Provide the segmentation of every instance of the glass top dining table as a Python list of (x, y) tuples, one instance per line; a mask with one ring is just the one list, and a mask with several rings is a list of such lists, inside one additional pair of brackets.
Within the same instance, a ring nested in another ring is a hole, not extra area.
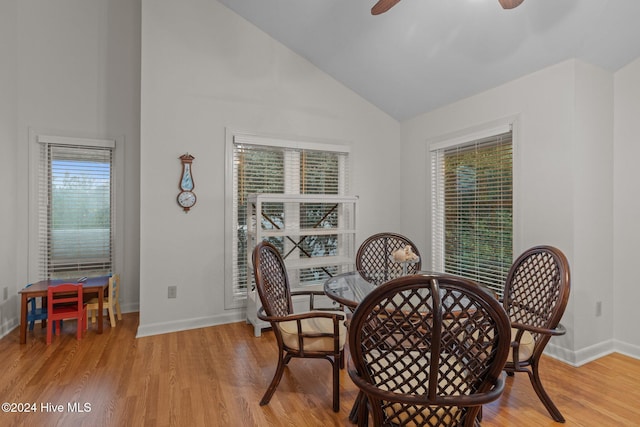
[[(395, 274), (387, 272), (353, 271), (333, 276), (326, 280), (324, 284), (323, 289), (327, 297), (353, 310), (372, 290), (376, 288), (378, 284), (395, 279), (404, 275), (399, 272)], [(426, 275), (460, 277), (454, 275), (440, 272), (426, 271), (419, 271), (415, 274)], [(479, 285), (495, 296), (495, 292), (488, 290), (485, 285)]]

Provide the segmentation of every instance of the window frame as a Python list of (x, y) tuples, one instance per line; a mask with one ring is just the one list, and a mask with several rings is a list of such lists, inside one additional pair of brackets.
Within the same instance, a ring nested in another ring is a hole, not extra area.
[(437, 184), (433, 181), (440, 178), (432, 176), (432, 167), (434, 159), (438, 151), (460, 147), (471, 144), (476, 141), (499, 135), (511, 130), (512, 148), (512, 258), (516, 256), (522, 234), (519, 218), (521, 218), (519, 211), (520, 207), (519, 196), (519, 174), (520, 166), (519, 153), (520, 123), (519, 114), (447, 134), (427, 141), (427, 165), (431, 182), (429, 189), (430, 196), (428, 202), (431, 207), (429, 211), (431, 236), (427, 236), (431, 244), (432, 262), (431, 268), (436, 269), (444, 265), (444, 237), (437, 243), (435, 234), (437, 228), (434, 202), (438, 196), (433, 192)]
[[(235, 201), (233, 160), (234, 156), (234, 144), (238, 143), (296, 150), (310, 150), (346, 153), (348, 157), (340, 172), (341, 178), (339, 185), (339, 195), (345, 195), (351, 183), (351, 177), (350, 173), (352, 160), (350, 155), (351, 147), (346, 144), (297, 138), (264, 135), (233, 130), (226, 128), (225, 164), (225, 216), (224, 220), (225, 226), (225, 274), (224, 279), (225, 309), (241, 308), (246, 306), (246, 297), (238, 298), (234, 297), (233, 270), (234, 266), (233, 249), (235, 227), (234, 218), (234, 205)], [(285, 194), (297, 194), (289, 191), (289, 187), (285, 181)]]
[(39, 229), (40, 225), (40, 201), (39, 197), (40, 187), (39, 179), (42, 143), (96, 147), (113, 145), (112, 160), (112, 183), (111, 232), (113, 237), (112, 250), (112, 272), (119, 272), (124, 263), (124, 239), (123, 228), (124, 211), (123, 206), (124, 184), (123, 175), (124, 151), (123, 147), (124, 137), (98, 137), (81, 135), (70, 132), (66, 132), (29, 128), (29, 157), (28, 186), (29, 190), (28, 207), (29, 228), (27, 269), (29, 282), (43, 280), (39, 257), (40, 245)]

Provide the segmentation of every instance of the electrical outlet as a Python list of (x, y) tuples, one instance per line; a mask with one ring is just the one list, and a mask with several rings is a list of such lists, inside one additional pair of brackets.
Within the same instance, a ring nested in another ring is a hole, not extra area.
[(3, 290), (3, 301), (6, 301), (8, 298), (9, 292), (7, 291), (9, 291), (8, 287), (4, 287)]
[(602, 315), (602, 303), (601, 301), (597, 301), (596, 304), (596, 310), (595, 314), (597, 318), (598, 317)]
[(168, 287), (168, 298), (177, 298), (177, 286), (173, 285)]

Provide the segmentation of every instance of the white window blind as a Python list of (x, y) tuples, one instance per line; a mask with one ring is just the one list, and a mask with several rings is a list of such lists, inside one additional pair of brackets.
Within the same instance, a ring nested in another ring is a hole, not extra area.
[(116, 142), (108, 140), (83, 140), (71, 138), (49, 137), (39, 137), (40, 149), (38, 197), (39, 273), (42, 278), (75, 278), (88, 275), (107, 274), (112, 271), (113, 255), (113, 203), (113, 153)]
[[(271, 193), (294, 194), (324, 194), (343, 195), (347, 194), (348, 161), (348, 150), (344, 147), (335, 145), (294, 143), (286, 141), (235, 136), (233, 142), (232, 164), (233, 186), (232, 192), (234, 233), (232, 237), (232, 277), (231, 292), (235, 301), (245, 300), (247, 287), (251, 280), (252, 271), (248, 271), (247, 248), (247, 236), (246, 202), (248, 194)], [(300, 207), (299, 217), (301, 226), (309, 226), (321, 218), (316, 218), (318, 212), (325, 211), (325, 206), (307, 204)], [(273, 203), (266, 207), (269, 218), (277, 225), (284, 214), (285, 206)], [(299, 277), (292, 278), (292, 282), (303, 284), (309, 278), (317, 279), (317, 271), (298, 270)], [(323, 241), (314, 241), (314, 245), (322, 245), (324, 250), (331, 251), (331, 236), (327, 236)], [(286, 242), (273, 242), (285, 252)], [(287, 215), (291, 217), (291, 212), (287, 211)], [(309, 248), (311, 252), (318, 248)]]
[(432, 190), (433, 268), (437, 271), (442, 271), (467, 277), (486, 285), (501, 295), (506, 277), (512, 262), (513, 221), (513, 180), (512, 131), (505, 132), (454, 145), (441, 144), (431, 151), (432, 165)]

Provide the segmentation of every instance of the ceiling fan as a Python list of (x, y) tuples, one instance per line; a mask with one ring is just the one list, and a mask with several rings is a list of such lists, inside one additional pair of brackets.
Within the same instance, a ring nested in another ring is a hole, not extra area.
[[(383, 13), (387, 11), (401, 0), (378, 0), (376, 4), (372, 7), (371, 11), (372, 15), (377, 15)], [(504, 9), (512, 9), (520, 5), (524, 0), (497, 0)]]

